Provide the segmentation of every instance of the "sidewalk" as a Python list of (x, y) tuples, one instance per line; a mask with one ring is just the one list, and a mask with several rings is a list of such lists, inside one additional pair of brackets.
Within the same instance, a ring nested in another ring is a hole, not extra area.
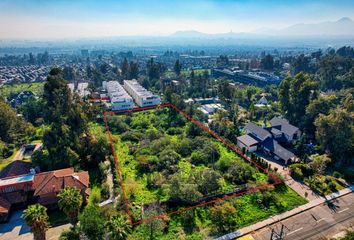
[(284, 179), (286, 184), (301, 196), (309, 201), (311, 201), (320, 198), (320, 196), (312, 191), (308, 186), (303, 183), (297, 181), (292, 178), (288, 167), (285, 167), (275, 160), (261, 153), (256, 152), (258, 156), (259, 156), (270, 164), (272, 169), (278, 168), (277, 172), (282, 175)]
[(328, 201), (332, 200), (345, 195), (353, 192), (354, 190), (354, 185), (351, 186), (335, 193), (330, 194), (324, 197), (320, 197), (311, 201), (308, 203), (296, 208), (278, 215), (269, 218), (263, 221), (257, 223), (250, 226), (248, 226), (236, 231), (215, 239), (218, 240), (229, 240), (237, 238), (258, 230), (280, 221), (288, 218), (308, 210)]

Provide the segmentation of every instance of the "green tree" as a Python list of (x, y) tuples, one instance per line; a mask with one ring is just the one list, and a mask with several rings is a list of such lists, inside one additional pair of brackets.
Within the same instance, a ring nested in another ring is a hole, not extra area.
[[(158, 218), (153, 220), (145, 222), (141, 224), (140, 229), (142, 229), (143, 236), (142, 239), (148, 239), (150, 240), (159, 239), (159, 236), (161, 236), (166, 225), (162, 219)], [(148, 219), (161, 214), (155, 209), (150, 209), (144, 213), (144, 218)]]
[(17, 112), (0, 97), (0, 139), (4, 142), (10, 144), (15, 144), (16, 146), (20, 146), (29, 140), (29, 137), (34, 135), (34, 129), (32, 125), (28, 123), (22, 118), (17, 116)]
[(160, 70), (161, 72), (160, 65), (156, 63), (155, 63), (153, 58), (152, 58), (148, 61), (147, 66), (147, 75), (148, 75), (150, 80), (156, 79), (155, 80), (160, 78)]
[(46, 211), (47, 209), (43, 206), (39, 204), (34, 204), (36, 205), (31, 205), (25, 210), (24, 211), (22, 217), (25, 221), (28, 226), (31, 227), (34, 236), (34, 240), (45, 240), (46, 238), (46, 232), (48, 229), (48, 219), (49, 219)]
[(137, 62), (130, 62), (130, 68), (129, 75), (129, 79), (137, 79), (139, 74), (139, 67)]
[(174, 66), (174, 70), (177, 76), (180, 76), (181, 72), (182, 66), (179, 61), (179, 59), (177, 59)]
[(113, 216), (106, 224), (107, 231), (110, 239), (113, 240), (126, 240), (131, 231), (131, 225), (128, 221), (127, 219), (122, 216)]
[(233, 96), (233, 92), (228, 81), (222, 78), (218, 85), (218, 92), (219, 98), (227, 103), (231, 103), (232, 98)]
[(104, 239), (105, 229), (105, 222), (99, 207), (96, 205), (92, 204), (88, 204), (85, 208), (81, 215), (79, 217), (80, 222), (80, 226), (84, 234), (91, 240), (99, 240)]
[(295, 58), (295, 59), (292, 64), (292, 71), (295, 75), (301, 72), (307, 72), (307, 74), (310, 70), (310, 57), (308, 57), (303, 54), (302, 54)]
[(310, 169), (312, 169), (313, 170), (315, 174), (324, 174), (324, 172), (327, 166), (331, 161), (331, 160), (328, 156), (324, 154), (325, 155), (322, 155), (316, 154), (312, 156), (312, 160), (309, 164)]
[(82, 194), (81, 196), (80, 190), (77, 189), (72, 187), (66, 187), (60, 191), (58, 195), (59, 200), (58, 204), (60, 208), (67, 216), (72, 224), (75, 225), (77, 224), (79, 212), (83, 201)]
[(325, 97), (321, 97), (310, 102), (308, 106), (306, 108), (306, 112), (302, 128), (304, 129), (308, 136), (310, 136), (313, 140), (315, 136), (315, 131), (316, 129), (314, 123), (316, 118), (321, 114), (327, 115), (331, 109), (335, 107), (339, 102), (338, 98), (334, 95), (330, 95), (332, 96)]
[(54, 169), (66, 167), (75, 165), (80, 157), (84, 158), (91, 154), (90, 153), (84, 152), (80, 152), (81, 148), (81, 142), (82, 138), (90, 137), (87, 128), (87, 117), (83, 110), (85, 104), (81, 101), (77, 95), (72, 96), (70, 91), (66, 83), (62, 78), (61, 71), (60, 69), (55, 68), (51, 70), (44, 87), (43, 97), (45, 104), (44, 119), (46, 123), (50, 124), (50, 128), (44, 132), (43, 140), (44, 146), (47, 149), (50, 162), (49, 168)]
[(320, 146), (323, 151), (328, 150), (331, 154), (331, 158), (340, 160), (343, 163), (351, 163), (354, 155), (354, 116), (353, 112), (348, 112), (346, 109), (336, 108), (327, 115), (320, 114), (315, 122), (316, 130), (316, 138)]
[(19, 106), (19, 112), (21, 112), (24, 118), (29, 122), (36, 126), (39, 126), (42, 122), (43, 118), (44, 106), (43, 100), (39, 98), (31, 97), (30, 99), (23, 104)]
[(272, 55), (268, 54), (263, 58), (261, 60), (261, 66), (266, 70), (273, 70), (274, 66), (274, 59)]
[(121, 65), (121, 75), (125, 78), (123, 79), (128, 79), (130, 70), (129, 62), (128, 62), (127, 58), (124, 58), (124, 59)]
[(314, 92), (317, 88), (316, 84), (308, 75), (303, 73), (298, 73), (294, 78), (288, 77), (282, 81), (279, 87), (278, 94), (282, 110), (285, 115), (289, 120), (291, 122), (296, 125), (300, 123), (303, 119), (305, 115), (307, 106), (314, 97), (315, 97)]
[(53, 68), (50, 72), (46, 82), (44, 86), (43, 98), (45, 101), (45, 110), (44, 115), (47, 123), (56, 122), (65, 117), (71, 109), (72, 98), (70, 90), (67, 85), (66, 81), (63, 79), (61, 70), (57, 68)]
[(78, 226), (71, 226), (70, 229), (66, 230), (62, 232), (59, 238), (59, 240), (80, 240), (80, 230)]
[(176, 175), (173, 175), (170, 181), (170, 194), (169, 194), (171, 199), (179, 199), (183, 201), (192, 202), (192, 203), (198, 200), (202, 197), (202, 195), (198, 190), (198, 186), (197, 184), (189, 183), (185, 183), (182, 178)]
[(216, 228), (218, 231), (223, 232), (231, 231), (233, 226), (235, 226), (235, 222), (233, 220), (233, 215), (237, 214), (236, 213), (236, 210), (230, 203), (226, 202), (227, 203), (217, 204), (215, 206), (210, 209), (210, 213), (213, 224)]
[(220, 186), (221, 175), (216, 171), (211, 169), (204, 169), (199, 173), (197, 177), (198, 187), (199, 191), (204, 194), (211, 194), (216, 191), (219, 190)]

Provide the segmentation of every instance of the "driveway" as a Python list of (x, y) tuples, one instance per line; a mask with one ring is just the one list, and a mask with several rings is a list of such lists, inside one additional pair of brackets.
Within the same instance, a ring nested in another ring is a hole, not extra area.
[(31, 239), (33, 238), (31, 233), (30, 232), (30, 228), (26, 225), (21, 217), (21, 216), (23, 212), (22, 210), (20, 211), (15, 211), (11, 213), (8, 223), (0, 224), (0, 239), (22, 239)]
[[(18, 210), (20, 211), (13, 211), (11, 214), (8, 222), (3, 224), (0, 224), (0, 240), (33, 240), (33, 235), (30, 231), (30, 229), (25, 223), (21, 216), (23, 214), (23, 210)], [(65, 230), (70, 228), (70, 224), (67, 224), (63, 225), (48, 229), (47, 234), (47, 239), (50, 240), (54, 240), (59, 239), (60, 234)]]
[[(286, 184), (295, 191), (301, 196), (305, 198), (309, 201), (320, 198), (320, 196), (312, 191), (308, 186), (300, 182), (293, 179), (290, 174), (288, 167), (286, 167), (281, 163), (272, 158), (271, 157), (259, 152), (255, 153), (264, 160), (268, 162), (273, 170), (276, 168), (278, 169), (277, 172), (282, 175), (284, 179)], [(307, 197), (305, 197), (305, 196), (307, 192)]]

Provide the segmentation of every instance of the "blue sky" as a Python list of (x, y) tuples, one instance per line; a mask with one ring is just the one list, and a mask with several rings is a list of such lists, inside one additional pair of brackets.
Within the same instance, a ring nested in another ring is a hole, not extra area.
[(264, 28), (273, 28), (277, 29), (298, 23), (314, 23), (324, 21), (333, 21), (345, 16), (354, 19), (354, 1), (344, 0), (260, 0), (256, 1), (244, 0), (145, 0), (103, 0), (99, 1), (86, 0), (0, 0), (0, 38), (64, 38), (93, 37), (125, 35), (167, 35), (179, 30), (194, 30), (211, 33), (227, 32), (231, 30), (235, 32), (250, 32)]

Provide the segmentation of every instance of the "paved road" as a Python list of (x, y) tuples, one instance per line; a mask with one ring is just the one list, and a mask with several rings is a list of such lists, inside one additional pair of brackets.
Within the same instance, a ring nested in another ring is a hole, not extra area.
[(342, 230), (354, 225), (354, 192), (336, 199), (327, 204), (325, 203), (303, 213), (294, 216), (265, 228), (259, 230), (252, 234), (252, 237), (256, 240), (270, 240), (272, 229), (279, 233), (281, 228), (281, 225), (284, 224), (285, 240), (309, 240), (326, 239), (331, 237)]
[[(7, 223), (0, 224), (0, 240), (33, 240), (33, 235), (30, 231), (30, 229), (25, 223), (21, 217), (23, 213), (22, 209), (21, 211), (16, 211), (12, 212), (10, 217), (10, 221)], [(47, 232), (47, 240), (55, 240), (59, 239), (60, 234), (65, 230), (69, 229), (71, 225), (69, 224), (65, 224), (56, 227), (50, 228)]]

